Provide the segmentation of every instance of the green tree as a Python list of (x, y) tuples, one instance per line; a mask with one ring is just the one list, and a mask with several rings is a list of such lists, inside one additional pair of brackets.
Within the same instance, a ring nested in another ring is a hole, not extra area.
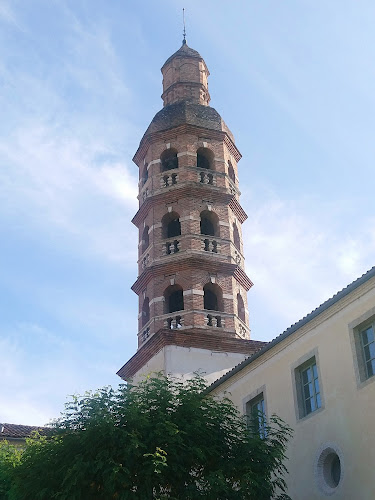
[(228, 398), (217, 399), (205, 393), (205, 381), (198, 377), (184, 383), (172, 378), (158, 376), (147, 380), (134, 387), (122, 386), (117, 390), (105, 388), (96, 393), (88, 393), (81, 397), (74, 397), (57, 423), (55, 436), (34, 438), (24, 451), (20, 465), (13, 468), (9, 498), (13, 500), (106, 500), (197, 499), (218, 500), (245, 499), (268, 500), (272, 498), (287, 499), (283, 477), (286, 470), (284, 464), (286, 446), (291, 430), (276, 417), (271, 418), (264, 440), (249, 429), (245, 421)]
[(0, 444), (0, 500), (6, 499), (9, 491), (10, 491), (13, 474), (15, 467), (19, 465), (21, 459), (21, 455), (22, 451), (20, 448), (8, 443), (7, 441), (1, 441)]

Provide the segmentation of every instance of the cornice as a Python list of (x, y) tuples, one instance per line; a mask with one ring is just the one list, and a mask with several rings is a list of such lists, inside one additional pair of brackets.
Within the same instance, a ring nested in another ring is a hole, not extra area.
[(160, 192), (156, 195), (150, 196), (144, 201), (135, 215), (132, 220), (133, 224), (138, 227), (142, 224), (147, 215), (151, 209), (160, 204), (166, 205), (174, 202), (179, 199), (186, 198), (200, 198), (207, 199), (213, 202), (219, 202), (229, 206), (236, 216), (241, 224), (247, 219), (247, 215), (242, 208), (235, 195), (224, 191), (220, 188), (215, 188), (200, 183), (190, 182), (183, 185), (185, 186), (175, 188), (166, 192)]
[(204, 137), (219, 140), (224, 142), (237, 162), (241, 159), (242, 156), (238, 149), (231, 139), (227, 132), (223, 131), (210, 129), (189, 124), (184, 124), (176, 127), (169, 128), (162, 131), (147, 133), (141, 139), (140, 144), (133, 158), (133, 162), (138, 165), (146, 155), (148, 147), (153, 143), (161, 140), (166, 141), (170, 140), (172, 133), (176, 135), (189, 134), (204, 135)]
[(215, 332), (215, 334), (198, 328), (181, 331), (165, 329), (160, 329), (144, 344), (140, 347), (136, 353), (117, 373), (123, 380), (129, 380), (149, 361), (159, 352), (165, 347), (170, 345), (188, 348), (204, 349), (217, 352), (241, 353), (245, 354), (252, 355), (265, 345), (265, 342), (232, 338), (228, 337), (223, 333)]
[(229, 207), (233, 212), (234, 213), (241, 224), (245, 222), (248, 217), (246, 213), (235, 196), (234, 195), (229, 203)]
[(172, 255), (169, 261), (156, 264), (145, 269), (132, 286), (131, 288), (138, 296), (145, 289), (150, 281), (156, 277), (162, 275), (171, 275), (181, 271), (193, 269), (209, 269), (211, 273), (218, 273), (230, 275), (234, 277), (247, 292), (253, 285), (253, 284), (242, 268), (235, 264), (220, 261), (216, 262), (205, 256), (192, 256), (180, 255), (182, 256)]

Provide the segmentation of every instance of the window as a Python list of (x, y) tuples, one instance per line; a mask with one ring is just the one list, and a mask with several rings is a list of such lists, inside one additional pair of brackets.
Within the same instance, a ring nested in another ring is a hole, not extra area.
[(230, 161), (228, 161), (228, 173), (229, 177), (234, 184), (235, 182), (235, 175), (233, 167)]
[(240, 251), (241, 250), (240, 243), (240, 238), (238, 229), (236, 223), (233, 223), (233, 239), (235, 247)]
[(178, 168), (178, 159), (177, 152), (176, 150), (171, 148), (172, 149), (168, 149), (163, 152), (160, 158), (161, 162), (161, 170), (162, 172)]
[(204, 294), (204, 309), (209, 310), (219, 311), (223, 311), (223, 293), (221, 287), (216, 284), (211, 283), (207, 283), (203, 288)]
[(374, 334), (375, 322), (373, 322), (365, 328), (361, 329), (359, 333), (360, 337), (361, 347), (364, 367), (365, 377), (367, 379), (371, 377), (375, 374), (375, 343)]
[(171, 285), (166, 289), (164, 293), (165, 303), (165, 313), (172, 313), (177, 311), (184, 310), (184, 306), (183, 291), (182, 287), (178, 285)]
[(338, 489), (342, 481), (343, 470), (342, 469), (342, 463), (343, 457), (341, 452), (335, 444), (331, 443), (326, 443), (322, 448), (315, 465), (315, 479), (320, 490), (327, 496), (333, 495)]
[(304, 404), (305, 415), (310, 413), (321, 407), (320, 390), (319, 386), (319, 382), (316, 364), (314, 360), (311, 364), (305, 368), (301, 369), (301, 379)]
[(147, 296), (144, 300), (142, 307), (142, 326), (146, 325), (150, 319), (150, 312), (149, 299)]
[(212, 151), (206, 148), (199, 148), (197, 151), (197, 166), (198, 168), (209, 169), (213, 169), (214, 155)]
[(237, 297), (237, 314), (240, 319), (245, 323), (246, 321), (245, 315), (245, 311), (244, 302), (241, 295), (238, 292)]
[(265, 438), (267, 435), (267, 424), (266, 417), (265, 402), (263, 393), (260, 393), (258, 396), (250, 400), (246, 405), (246, 414), (248, 418), (248, 423), (249, 427), (254, 434), (258, 434), (261, 438)]
[(211, 211), (205, 210), (200, 213), (200, 230), (201, 234), (211, 236), (219, 236), (219, 220), (217, 215)]
[(296, 370), (296, 377), (297, 393), (299, 412), (299, 417), (302, 418), (310, 414), (319, 409), (322, 405), (318, 371), (315, 356), (299, 366)]
[(149, 165), (145, 164), (143, 169), (142, 171), (141, 178), (141, 182), (142, 186), (147, 182), (148, 178), (148, 166)]
[(375, 306), (357, 318), (348, 325), (354, 360), (354, 367), (358, 388), (360, 388), (368, 383), (375, 381)]
[(162, 225), (162, 232), (163, 238), (172, 238), (181, 235), (181, 226), (179, 218), (179, 214), (175, 212), (169, 212), (164, 215), (161, 221)]
[(144, 253), (149, 246), (149, 226), (145, 226), (142, 235), (142, 246), (141, 244), (142, 253)]

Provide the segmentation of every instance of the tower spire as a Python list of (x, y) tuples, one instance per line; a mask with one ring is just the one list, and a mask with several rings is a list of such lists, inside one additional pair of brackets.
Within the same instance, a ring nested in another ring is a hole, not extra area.
[(183, 39), (182, 44), (185, 45), (186, 43), (186, 33), (185, 16), (185, 10), (183, 7), (182, 11), (183, 9)]

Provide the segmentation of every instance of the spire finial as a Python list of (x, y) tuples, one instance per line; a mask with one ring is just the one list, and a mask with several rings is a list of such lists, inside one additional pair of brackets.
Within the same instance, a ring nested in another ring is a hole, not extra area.
[(185, 10), (183, 7), (182, 11), (183, 9), (183, 39), (182, 43), (183, 45), (186, 44), (186, 34), (185, 17)]

